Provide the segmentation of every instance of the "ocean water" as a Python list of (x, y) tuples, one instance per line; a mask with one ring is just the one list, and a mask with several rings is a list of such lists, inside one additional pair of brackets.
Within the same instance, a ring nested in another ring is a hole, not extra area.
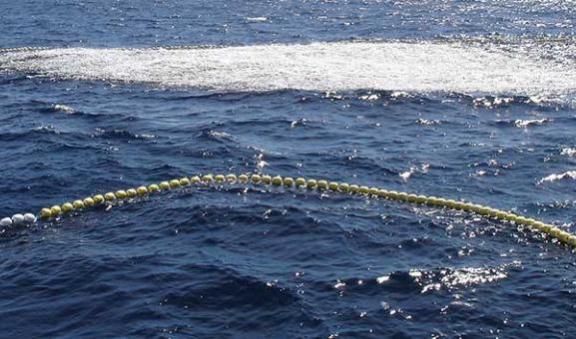
[[(30, 211), (92, 194), (199, 173), (262, 173), (323, 178), (475, 202), (541, 219), (575, 233), (576, 143), (576, 2), (567, 0), (441, 1), (297, 1), (25, 0), (0, 2), (0, 217)], [(576, 329), (576, 254), (541, 235), (468, 214), (351, 196), (252, 188), (194, 189), (155, 196), (140, 202), (99, 209), (27, 228), (3, 229), (0, 236), (0, 337), (210, 337), (289, 338), (474, 337), (572, 338)]]

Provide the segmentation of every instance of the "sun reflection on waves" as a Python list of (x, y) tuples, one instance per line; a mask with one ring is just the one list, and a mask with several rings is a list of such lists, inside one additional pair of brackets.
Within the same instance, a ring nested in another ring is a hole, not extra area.
[(520, 262), (515, 261), (509, 264), (505, 264), (494, 267), (472, 267), (450, 268), (443, 268), (435, 270), (423, 270), (413, 269), (407, 272), (397, 272), (381, 276), (376, 278), (376, 282), (381, 285), (390, 283), (400, 279), (408, 279), (408, 282), (415, 284), (420, 287), (420, 293), (427, 293), (444, 289), (450, 291), (462, 288), (496, 282), (507, 278), (510, 268), (521, 266)]

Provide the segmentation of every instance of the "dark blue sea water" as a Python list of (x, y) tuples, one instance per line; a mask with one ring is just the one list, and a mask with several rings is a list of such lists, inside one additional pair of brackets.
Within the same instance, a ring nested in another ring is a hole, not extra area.
[[(0, 218), (99, 193), (198, 173), (259, 172), (292, 176), (320, 177), (422, 194), (464, 199), (534, 217), (576, 233), (576, 94), (576, 7), (573, 1), (550, 0), (458, 1), (301, 1), (5, 0), (0, 3), (0, 48), (35, 46), (49, 49), (0, 53)], [(572, 338), (576, 329), (576, 257), (570, 249), (515, 227), (460, 213), (341, 195), (254, 189), (202, 189), (176, 192), (16, 230), (4, 230), (0, 242), (0, 337), (264, 337), (268, 338), (317, 337), (474, 337)]]

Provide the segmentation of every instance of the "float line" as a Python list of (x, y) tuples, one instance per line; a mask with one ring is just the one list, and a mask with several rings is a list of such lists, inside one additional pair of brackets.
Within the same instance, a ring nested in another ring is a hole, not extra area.
[(346, 183), (325, 180), (309, 179), (301, 177), (297, 178), (256, 174), (216, 174), (206, 174), (169, 180), (154, 184), (99, 194), (53, 206), (43, 208), (36, 214), (29, 213), (23, 214), (17, 214), (0, 220), (0, 227), (5, 227), (23, 225), (33, 225), (38, 219), (49, 220), (56, 219), (100, 205), (110, 204), (117, 201), (125, 201), (140, 197), (156, 194), (163, 191), (174, 190), (192, 185), (201, 186), (222, 186), (228, 184), (253, 185), (262, 185), (320, 191), (330, 191), (336, 193), (382, 198), (393, 201), (423, 205), (432, 207), (463, 211), (502, 221), (525, 226), (531, 230), (545, 234), (565, 245), (576, 248), (576, 235), (560, 229), (556, 226), (510, 212), (468, 202), (454, 200), (431, 196), (420, 195)]

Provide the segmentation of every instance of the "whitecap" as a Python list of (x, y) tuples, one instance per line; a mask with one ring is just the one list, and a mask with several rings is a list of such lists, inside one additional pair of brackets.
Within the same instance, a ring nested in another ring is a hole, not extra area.
[(266, 17), (246, 17), (246, 20), (249, 22), (264, 22), (268, 21), (268, 18)]
[(63, 112), (63, 113), (72, 114), (76, 112), (71, 106), (69, 106), (62, 104), (55, 104), (51, 107), (56, 111)]
[(563, 155), (567, 155), (568, 157), (572, 157), (576, 156), (576, 148), (563, 148), (560, 154)]
[(527, 120), (518, 119), (514, 121), (514, 125), (519, 128), (527, 128), (532, 126), (541, 125), (542, 125), (551, 121), (551, 119), (545, 118), (541, 119), (537, 119)]
[(571, 170), (573, 171), (567, 171), (562, 173), (554, 174), (549, 175), (541, 179), (537, 184), (541, 184), (547, 182), (554, 182), (559, 180), (568, 179), (572, 179), (572, 180), (576, 179), (576, 170)]

